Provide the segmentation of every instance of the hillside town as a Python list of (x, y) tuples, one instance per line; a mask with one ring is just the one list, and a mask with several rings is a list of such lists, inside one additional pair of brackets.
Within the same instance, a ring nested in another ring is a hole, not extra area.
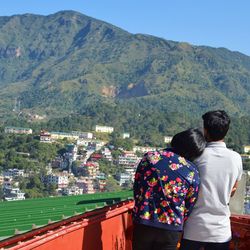
[[(46, 171), (38, 177), (45, 186), (54, 189), (53, 196), (89, 194), (108, 191), (110, 190), (107, 184), (107, 180), (111, 177), (111, 173), (100, 166), (100, 164), (105, 163), (108, 169), (111, 164), (115, 169), (113, 176), (117, 186), (122, 189), (132, 188), (133, 180), (136, 168), (143, 154), (149, 151), (158, 149), (152, 146), (142, 146), (134, 145), (131, 151), (121, 148), (115, 149), (109, 141), (105, 140), (97, 139), (96, 135), (109, 134), (114, 132), (114, 127), (96, 125), (91, 132), (73, 131), (69, 132), (65, 132), (41, 130), (39, 136), (40, 143), (57, 143), (61, 140), (65, 140), (65, 152), (61, 155), (56, 156), (46, 167)], [(2, 185), (4, 199), (8, 201), (25, 199), (25, 193), (20, 189), (19, 182), (23, 178), (28, 178), (31, 173), (27, 172), (23, 169), (17, 169), (13, 168), (5, 171), (0, 176), (0, 185)], [(5, 127), (5, 134), (30, 135), (34, 133), (30, 128), (13, 127)], [(243, 163), (248, 164), (250, 161), (250, 145), (244, 145), (242, 157)], [(246, 210), (249, 209), (250, 189), (249, 183), (247, 183), (246, 190)], [(169, 145), (173, 137), (168, 135), (163, 138), (164, 144)], [(130, 134), (126, 132), (121, 135), (122, 140), (130, 139)], [(19, 154), (25, 154), (29, 157), (29, 153), (19, 152)], [(250, 171), (247, 170), (248, 176)]]
[[(107, 180), (111, 174), (105, 173), (100, 169), (100, 161), (104, 161), (108, 167), (111, 163), (117, 170), (113, 176), (117, 184), (121, 189), (126, 188), (131, 188), (135, 172), (137, 165), (140, 160), (142, 155), (147, 151), (156, 150), (156, 147), (135, 146), (129, 151), (119, 147), (116, 151), (116, 157), (113, 156), (115, 150), (113, 145), (110, 145), (109, 141), (97, 139), (93, 134), (110, 134), (114, 131), (114, 127), (96, 125), (93, 132), (83, 132), (79, 131), (63, 132), (41, 130), (39, 137), (40, 143), (56, 143), (61, 140), (64, 140), (71, 143), (66, 144), (64, 155), (59, 155), (55, 158), (46, 166), (46, 170), (39, 178), (45, 186), (49, 186), (55, 189), (54, 195), (77, 195), (86, 193), (91, 194), (98, 192), (103, 192), (109, 190), (107, 186)], [(2, 185), (4, 197), (5, 201), (17, 200), (21, 200), (25, 199), (25, 193), (21, 191), (18, 181), (25, 177), (29, 177), (30, 173), (26, 172), (22, 169), (9, 169), (0, 174), (0, 185)], [(5, 127), (5, 134), (28, 135), (34, 134), (31, 128), (13, 127)], [(129, 133), (122, 133), (121, 138), (125, 140), (131, 137)], [(173, 137), (167, 135), (164, 139), (164, 143), (168, 144)], [(27, 154), (29, 153), (18, 152), (22, 154)]]

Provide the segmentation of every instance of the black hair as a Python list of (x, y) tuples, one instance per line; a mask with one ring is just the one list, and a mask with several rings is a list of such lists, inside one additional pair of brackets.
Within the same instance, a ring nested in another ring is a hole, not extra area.
[(210, 140), (213, 141), (218, 141), (223, 139), (226, 135), (229, 129), (230, 121), (230, 119), (227, 113), (223, 110), (218, 110), (214, 111), (210, 111), (206, 113), (202, 116), (203, 119), (204, 129), (206, 129), (208, 135)]
[(171, 145), (173, 152), (191, 161), (200, 156), (205, 148), (206, 144), (206, 142), (202, 132), (198, 129), (196, 128), (193, 128), (186, 130), (175, 135), (174, 136), (171, 142)]

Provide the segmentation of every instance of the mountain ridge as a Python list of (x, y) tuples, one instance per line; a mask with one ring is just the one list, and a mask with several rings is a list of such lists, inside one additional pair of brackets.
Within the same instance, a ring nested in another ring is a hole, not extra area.
[[(9, 17), (0, 17), (0, 120), (4, 121), (11, 117), (15, 119), (19, 113), (34, 113), (47, 116), (47, 119), (62, 118), (72, 114), (87, 115), (105, 104), (112, 110), (118, 109), (126, 113), (125, 107), (132, 110), (137, 114), (146, 109), (153, 113), (158, 112), (167, 118), (174, 112), (189, 117), (199, 117), (203, 112), (213, 109), (225, 109), (234, 117), (248, 116), (250, 109), (250, 57), (239, 52), (234, 52), (224, 48), (214, 48), (206, 46), (195, 46), (188, 43), (172, 41), (145, 34), (132, 34), (106, 22), (101, 21), (74, 11), (61, 11), (47, 16), (31, 14), (17, 15)], [(114, 115), (112, 115), (111, 123), (118, 118)], [(125, 120), (119, 126), (127, 127)], [(14, 103), (20, 104), (17, 110)], [(134, 113), (134, 119), (138, 118)]]

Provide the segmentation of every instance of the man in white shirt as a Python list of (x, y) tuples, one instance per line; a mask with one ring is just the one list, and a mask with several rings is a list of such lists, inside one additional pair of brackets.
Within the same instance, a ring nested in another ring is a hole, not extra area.
[(190, 216), (186, 222), (184, 228), (184, 233), (180, 250), (198, 250), (202, 247), (206, 250), (228, 250), (231, 237), (229, 202), (230, 198), (236, 190), (238, 181), (240, 180), (242, 173), (242, 163), (241, 156), (237, 153), (231, 150), (227, 149), (224, 139), (229, 128), (230, 123), (230, 119), (226, 112), (221, 110), (207, 112), (202, 116), (204, 125), (204, 134), (207, 141), (207, 146), (203, 153), (195, 162), (199, 170), (201, 182), (200, 180), (200, 189), (197, 202)]

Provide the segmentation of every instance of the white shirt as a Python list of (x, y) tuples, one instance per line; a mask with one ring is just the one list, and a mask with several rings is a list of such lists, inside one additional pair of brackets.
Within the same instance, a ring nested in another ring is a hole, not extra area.
[(201, 182), (200, 189), (197, 202), (190, 216), (186, 222), (184, 228), (184, 239), (205, 242), (216, 242), (221, 243), (229, 241), (231, 238), (230, 213), (229, 208), (229, 202), (232, 189), (236, 181), (241, 179), (242, 171), (242, 160), (239, 154), (226, 148), (226, 144), (223, 142), (209, 142), (203, 153), (195, 162), (199, 170)]

